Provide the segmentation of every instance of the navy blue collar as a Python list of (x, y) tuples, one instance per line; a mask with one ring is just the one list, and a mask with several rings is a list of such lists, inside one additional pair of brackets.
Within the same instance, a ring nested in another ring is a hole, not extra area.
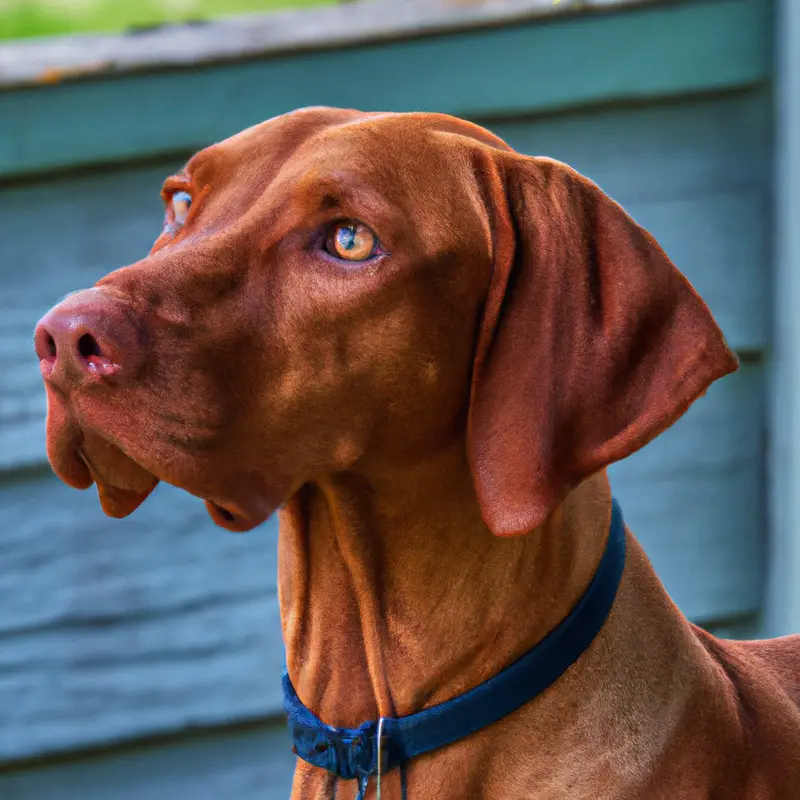
[[(510, 666), (480, 685), (453, 699), (408, 716), (383, 719), (382, 772), (386, 772), (418, 756), (450, 744), (494, 723), (529, 702), (559, 679), (590, 645), (604, 624), (611, 610), (621, 578), (625, 561), (625, 531), (621, 511), (616, 501), (612, 499), (612, 515), (608, 541), (597, 570), (587, 590), (569, 615), (538, 644)], [(377, 721), (366, 722), (354, 729), (334, 728), (324, 723), (300, 701), (286, 671), (283, 676), (284, 706), (297, 755), (309, 763), (324, 769), (343, 779), (358, 779), (362, 796), (369, 776), (377, 774)]]

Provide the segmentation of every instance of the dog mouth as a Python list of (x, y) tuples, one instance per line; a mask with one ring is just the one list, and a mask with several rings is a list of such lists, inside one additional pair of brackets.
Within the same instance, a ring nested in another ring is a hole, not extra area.
[(161, 473), (156, 464), (140, 463), (139, 458), (131, 455), (126, 447), (112, 436), (96, 432), (95, 426), (77, 422), (73, 412), (62, 399), (48, 393), (47, 438), (47, 455), (54, 472), (67, 485), (84, 490), (95, 484), (103, 512), (113, 518), (120, 519), (129, 516), (147, 499), (161, 480), (203, 499), (212, 522), (231, 532), (245, 532), (264, 522), (273, 510), (263, 498), (258, 483), (246, 480), (232, 481), (230, 486), (219, 493), (209, 489), (205, 481), (197, 480), (195, 485), (181, 480), (177, 475)]
[[(88, 484), (80, 488), (87, 488), (94, 482), (102, 509), (106, 515), (118, 519), (129, 516), (148, 498), (160, 481), (157, 476), (142, 467), (119, 448), (102, 440), (96, 441), (94, 436), (89, 434), (74, 455), (83, 463), (90, 477)], [(248, 531), (264, 521), (267, 515), (255, 509), (245, 509), (242, 504), (227, 500), (204, 498), (200, 495), (213, 522), (224, 529), (238, 533)]]
[[(113, 482), (105, 477), (94, 467), (82, 452), (79, 453), (93, 477), (102, 509), (108, 516), (119, 519), (129, 516), (145, 501), (159, 483), (159, 478), (143, 469), (119, 449), (116, 463), (120, 466), (125, 465), (126, 483), (133, 473), (137, 473), (136, 488), (128, 488), (118, 485), (120, 472), (115, 471)], [(213, 523), (229, 531), (239, 533), (248, 531), (262, 522), (261, 518), (231, 502), (202, 498)]]

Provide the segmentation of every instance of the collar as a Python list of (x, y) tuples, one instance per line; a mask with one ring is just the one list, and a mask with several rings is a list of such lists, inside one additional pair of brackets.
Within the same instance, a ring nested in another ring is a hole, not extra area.
[[(463, 694), (443, 703), (405, 717), (382, 719), (382, 772), (386, 772), (418, 756), (448, 745), (496, 722), (530, 701), (557, 681), (590, 645), (604, 624), (611, 610), (622, 575), (625, 561), (625, 530), (621, 510), (613, 499), (610, 531), (605, 550), (591, 583), (570, 614), (538, 644), (506, 669)], [(324, 769), (343, 779), (357, 779), (363, 787), (370, 776), (377, 774), (377, 741), (378, 721), (368, 721), (356, 728), (335, 728), (324, 723), (301, 702), (285, 669), (283, 676), (284, 706), (297, 755), (308, 763)]]

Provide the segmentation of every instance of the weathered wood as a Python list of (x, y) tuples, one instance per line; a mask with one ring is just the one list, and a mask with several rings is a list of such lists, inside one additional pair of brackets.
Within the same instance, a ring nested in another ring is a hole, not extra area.
[(772, 436), (769, 465), (771, 534), (769, 591), (767, 598), (767, 629), (772, 635), (800, 632), (800, 241), (800, 72), (800, 5), (794, 0), (779, 0), (778, 5), (778, 62), (780, 70), (776, 92), (778, 121), (774, 197), (776, 224), (774, 292), (775, 314), (775, 329), (771, 412), (770, 417)]
[[(521, 150), (561, 158), (593, 178), (650, 229), (707, 300), (735, 349), (761, 351), (769, 340), (766, 189), (769, 151), (769, 106), (762, 92), (700, 102), (680, 102), (652, 108), (617, 109), (577, 116), (488, 124)], [(158, 232), (162, 211), (158, 191), (162, 178), (177, 166), (178, 161), (136, 169), (121, 169), (0, 189), (0, 229), (14, 232), (0, 240), (0, 371), (8, 377), (0, 386), (0, 469), (39, 463), (44, 459), (42, 427), (45, 410), (44, 394), (32, 348), (32, 329), (39, 316), (66, 292), (91, 284), (104, 273), (144, 255)]]
[[(688, 93), (728, 90), (767, 81), (771, 70), (768, 0), (700, 0), (626, 10), (620, 13), (561, 17), (546, 24), (531, 22), (371, 45), (296, 54), (179, 71), (134, 74), (0, 94), (0, 176), (18, 176), (85, 164), (97, 164), (196, 149), (270, 116), (301, 106), (318, 104), (399, 110), (446, 110), (468, 117), (563, 110), (581, 105), (668, 97)], [(175, 98), (183, 99), (176, 114)]]
[(764, 553), (767, 545), (766, 506), (763, 466), (765, 455), (764, 417), (765, 413), (764, 372), (760, 365), (743, 364), (738, 372), (713, 385), (677, 424), (636, 454), (609, 469), (613, 490), (621, 502), (627, 523), (644, 546), (664, 584), (683, 612), (696, 621), (704, 623), (757, 611), (763, 590)]
[(769, 92), (761, 89), (713, 97), (682, 98), (669, 102), (596, 109), (585, 109), (562, 115), (522, 115), (514, 119), (483, 117), (476, 118), (523, 153), (560, 158), (590, 177), (605, 190), (624, 203), (676, 200), (688, 196), (704, 196), (726, 190), (752, 190), (768, 197), (772, 165), (772, 106)]
[(179, 67), (191, 67), (225, 60), (273, 56), (310, 49), (316, 50), (361, 44), (373, 45), (388, 40), (526, 22), (531, 20), (673, 2), (677, 0), (495, 0), (491, 3), (451, 2), (444, 0), (373, 0), (368, 2), (238, 16), (188, 24), (169, 25), (111, 35), (82, 34), (62, 37), (4, 42), (0, 50), (0, 88), (15, 88), (89, 76)]
[(214, 734), (166, 741), (72, 761), (63, 761), (0, 775), (0, 795), (6, 800), (187, 800), (285, 800), (289, 795), (294, 759), (285, 727), (281, 722), (259, 723), (244, 730), (223, 730)]
[(276, 599), (275, 519), (246, 536), (232, 535), (212, 526), (201, 501), (169, 487), (159, 487), (152, 498), (128, 520), (113, 522), (101, 514), (94, 489), (81, 494), (46, 476), (0, 486), (0, 605), (4, 609), (0, 621), (0, 761), (112, 742), (122, 739), (257, 718), (280, 711), (280, 673), (283, 659)]

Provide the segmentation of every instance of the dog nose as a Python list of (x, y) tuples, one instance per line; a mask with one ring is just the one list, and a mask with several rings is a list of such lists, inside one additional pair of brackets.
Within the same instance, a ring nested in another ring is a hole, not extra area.
[(117, 307), (115, 301), (97, 289), (88, 289), (73, 294), (47, 312), (34, 329), (34, 344), (44, 379), (65, 388), (69, 384), (74, 385), (83, 381), (107, 379), (117, 375), (125, 365), (126, 355), (125, 339), (130, 338), (128, 328), (130, 324)]

